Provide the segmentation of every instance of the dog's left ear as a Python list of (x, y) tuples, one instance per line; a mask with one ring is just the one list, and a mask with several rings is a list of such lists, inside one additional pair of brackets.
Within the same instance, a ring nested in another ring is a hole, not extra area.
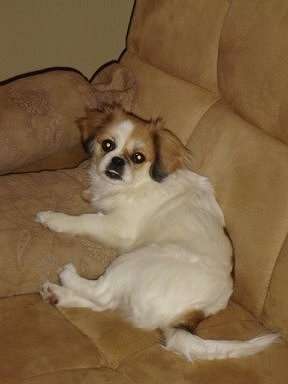
[(89, 110), (86, 110), (87, 116), (79, 119), (76, 122), (81, 133), (81, 136), (82, 144), (84, 148), (87, 153), (92, 153), (93, 147), (93, 143), (92, 143), (96, 135), (96, 131), (94, 127), (91, 124), (90, 120), (88, 116), (89, 114)]
[(192, 163), (192, 155), (190, 151), (184, 146), (178, 137), (169, 130), (163, 127), (161, 120), (156, 122), (156, 128), (154, 134), (154, 139), (155, 153), (156, 155), (154, 163), (152, 164), (150, 172), (151, 176), (155, 181), (160, 182), (166, 177), (171, 174), (180, 169), (191, 169)]

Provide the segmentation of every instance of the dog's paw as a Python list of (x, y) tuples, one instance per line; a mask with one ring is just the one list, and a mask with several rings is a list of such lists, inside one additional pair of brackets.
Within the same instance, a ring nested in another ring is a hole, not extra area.
[(60, 274), (65, 271), (69, 271), (75, 274), (77, 274), (77, 272), (76, 268), (73, 263), (69, 263), (65, 264), (63, 267), (62, 266), (58, 272)]
[(42, 211), (37, 213), (35, 221), (38, 223), (42, 223), (40, 224), (45, 225), (46, 222), (51, 214), (53, 214), (53, 211)]
[(59, 273), (59, 278), (63, 286), (71, 288), (73, 288), (77, 287), (77, 284), (79, 276), (77, 273), (75, 266), (71, 263), (65, 265), (59, 270), (58, 275)]
[(59, 303), (59, 299), (56, 292), (57, 290), (57, 288), (61, 288), (61, 287), (48, 281), (46, 281), (41, 287), (39, 291), (40, 295), (44, 301), (49, 302), (52, 304), (57, 306)]
[(72, 291), (66, 287), (51, 283), (52, 282), (46, 281), (42, 286), (39, 291), (40, 295), (44, 301), (45, 301), (54, 305), (58, 307), (70, 307), (74, 305), (75, 297), (76, 297), (73, 291)]
[(51, 211), (42, 211), (37, 213), (36, 218), (36, 222), (40, 223), (45, 227), (55, 232), (66, 232), (67, 230), (67, 215), (63, 213)]

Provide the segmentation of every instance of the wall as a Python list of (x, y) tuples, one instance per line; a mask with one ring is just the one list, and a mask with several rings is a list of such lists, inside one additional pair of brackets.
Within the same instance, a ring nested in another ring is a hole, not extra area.
[(1, 27), (0, 42), (1, 51), (0, 56), (0, 80), (4, 80), (13, 76), (49, 67), (72, 67), (81, 71), (86, 77), (90, 78), (99, 66), (107, 62), (118, 58), (125, 46), (125, 39), (134, 0), (0, 0), (0, 23)]

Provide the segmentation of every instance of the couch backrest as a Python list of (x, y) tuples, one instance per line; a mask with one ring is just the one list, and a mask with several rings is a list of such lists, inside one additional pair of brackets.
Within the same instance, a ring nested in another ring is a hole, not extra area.
[(218, 45), (221, 32), (229, 4), (228, 0), (218, 0), (208, 1), (199, 0), (195, 1), (187, 0), (159, 0), (155, 1), (138, 1), (133, 17), (133, 21), (128, 39), (129, 51), (135, 53), (150, 64), (174, 76), (215, 92), (218, 90), (217, 70), (218, 60)]
[(234, 109), (246, 119), (276, 138), (288, 143), (288, 131), (287, 127), (288, 113), (288, 99), (287, 95), (288, 81), (288, 0), (233, 0), (223, 26), (219, 49), (218, 73), (219, 85), (222, 94)]
[(268, 324), (288, 336), (287, 276), (288, 264), (288, 245), (285, 241), (288, 227), (288, 158), (286, 118), (288, 109), (288, 0), (181, 0), (137, 0), (128, 36), (126, 52), (120, 61), (133, 71), (137, 81), (137, 95), (132, 111), (147, 118), (162, 115), (168, 128), (174, 130), (193, 150), (195, 170), (210, 177), (214, 185), (227, 222), (227, 227), (233, 241), (235, 253), (235, 299)]

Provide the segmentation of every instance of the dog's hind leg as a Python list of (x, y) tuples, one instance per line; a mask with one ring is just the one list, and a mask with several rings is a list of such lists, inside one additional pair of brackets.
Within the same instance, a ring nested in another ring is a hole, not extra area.
[(114, 309), (116, 306), (115, 300), (109, 287), (105, 279), (105, 275), (100, 276), (97, 280), (90, 280), (80, 277), (77, 273), (75, 268), (72, 264), (68, 264), (63, 267), (59, 273), (59, 277), (62, 284), (62, 288), (68, 289), (68, 290), (73, 292), (76, 296), (84, 300), (91, 302), (94, 306), (94, 310), (98, 311), (102, 311), (108, 309)]
[(102, 310), (95, 305), (95, 304), (88, 300), (78, 296), (70, 289), (47, 281), (42, 286), (39, 292), (43, 300), (47, 301), (54, 305), (58, 307), (63, 307), (70, 308), (68, 307), (81, 308), (88, 308), (97, 311)]

